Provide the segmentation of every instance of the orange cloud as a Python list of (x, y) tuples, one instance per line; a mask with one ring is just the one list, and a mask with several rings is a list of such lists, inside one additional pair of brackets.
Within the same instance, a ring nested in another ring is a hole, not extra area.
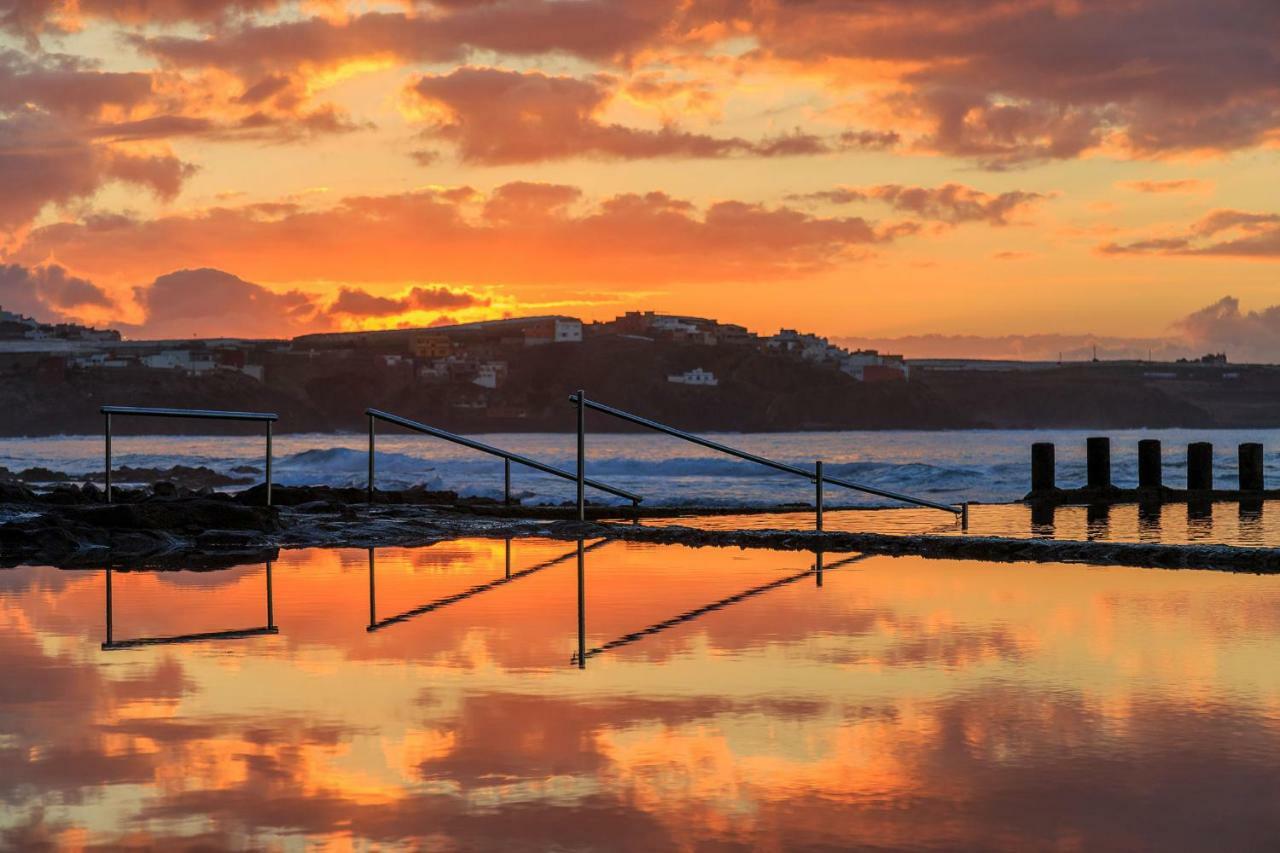
[(581, 156), (626, 159), (668, 157), (719, 158), (738, 155), (775, 156), (815, 155), (848, 148), (883, 148), (896, 142), (896, 135), (849, 133), (831, 140), (800, 131), (754, 142), (737, 137), (724, 138), (686, 131), (671, 123), (656, 131), (603, 122), (599, 115), (615, 95), (616, 81), (600, 75), (587, 79), (487, 68), (463, 67), (446, 74), (425, 74), (410, 85), (409, 94), (418, 100), (412, 112), (424, 114), (433, 123), (424, 136), (455, 144), (463, 161), (488, 165), (524, 163)]
[(954, 224), (969, 222), (983, 222), (995, 226), (1010, 225), (1010, 217), (1024, 212), (1047, 198), (1046, 194), (1024, 191), (1012, 191), (996, 194), (987, 193), (964, 185), (950, 183), (936, 188), (905, 186), (892, 184), (861, 188), (846, 187), (789, 197), (794, 199), (820, 201), (835, 204), (844, 204), (874, 200), (885, 202), (896, 210), (914, 214), (926, 220)]
[(928, 129), (917, 141), (925, 149), (973, 159), (992, 169), (1077, 156), (1108, 143), (1113, 151), (1143, 158), (1179, 152), (1230, 151), (1264, 144), (1280, 130), (1280, 43), (1276, 39), (1276, 8), (1267, 0), (1225, 0), (1221, 3), (1181, 0), (1116, 2), (1079, 0), (1068, 5), (1054, 0), (1000, 3), (923, 0), (909, 4), (880, 0), (858, 3), (765, 1), (736, 7), (737, 17), (760, 43), (752, 60), (819, 72), (874, 62), (853, 83), (873, 73), (882, 84), (888, 71), (897, 88), (878, 97), (890, 116), (921, 121)]
[(1135, 254), (1156, 254), (1190, 256), (1209, 256), (1263, 259), (1280, 259), (1280, 213), (1260, 213), (1223, 209), (1213, 211), (1181, 231), (1166, 235), (1156, 235), (1126, 243), (1108, 243), (1099, 248), (1100, 253), (1112, 255)]
[(139, 154), (98, 144), (87, 138), (81, 125), (31, 108), (23, 108), (10, 113), (0, 124), (0, 183), (5, 189), (0, 195), (0, 231), (16, 229), (30, 222), (48, 204), (64, 205), (93, 195), (105, 184), (112, 181), (123, 181), (151, 189), (158, 197), (171, 198), (177, 194), (183, 180), (192, 173), (192, 167), (169, 154)]
[(1214, 188), (1214, 182), (1195, 179), (1178, 179), (1176, 180), (1141, 180), (1117, 182), (1116, 186), (1123, 189), (1146, 194), (1195, 194), (1211, 192)]
[(276, 282), (326, 281), (363, 282), (407, 281), (421, 276), (427, 258), (432, 279), (458, 284), (648, 284), (682, 281), (766, 281), (803, 276), (864, 255), (869, 248), (892, 240), (893, 234), (862, 218), (818, 216), (789, 207), (721, 200), (702, 209), (660, 192), (615, 195), (576, 210), (577, 189), (558, 185), (516, 183), (497, 188), (477, 209), (471, 190), (425, 190), (395, 195), (350, 197), (327, 209), (250, 205), (144, 219), (125, 216), (99, 216), (37, 228), (14, 254), (15, 260), (55, 258), (79, 271), (99, 271), (116, 278), (143, 280), (176, 268), (204, 266), (241, 271), (257, 280)]

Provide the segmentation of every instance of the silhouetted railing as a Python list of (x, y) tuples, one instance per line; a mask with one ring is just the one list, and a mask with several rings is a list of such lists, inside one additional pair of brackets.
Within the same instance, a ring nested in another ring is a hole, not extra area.
[(105, 640), (100, 646), (105, 651), (126, 649), (145, 646), (177, 644), (218, 640), (239, 639), (278, 634), (279, 630), (274, 621), (272, 578), (272, 563), (268, 561), (265, 568), (266, 624), (260, 627), (203, 632), (178, 635), (145, 637), (122, 640), (114, 639), (112, 568), (107, 567), (105, 578)]
[(502, 458), (504, 462), (504, 501), (509, 504), (511, 500), (511, 466), (512, 462), (570, 481), (580, 481), (579, 488), (590, 487), (631, 501), (634, 506), (644, 499), (640, 495), (594, 480), (583, 480), (579, 476), (523, 455), (492, 446), (448, 431), (377, 409), (369, 408), (365, 412), (369, 419), (368, 499), (372, 503), (375, 478), (375, 420), (379, 420), (454, 443), (484, 453)]
[(578, 520), (585, 520), (585, 503), (583, 491), (585, 480), (585, 413), (588, 409), (722, 453), (785, 473), (803, 477), (815, 483), (816, 526), (819, 531), (823, 526), (823, 484), (829, 484), (902, 502), (952, 513), (960, 518), (967, 529), (968, 511), (967, 504), (956, 506), (936, 502), (825, 475), (822, 461), (816, 461), (814, 471), (807, 470), (731, 447), (685, 431), (587, 399), (584, 391), (579, 390), (568, 399), (578, 407), (577, 431), (578, 441)]
[(582, 668), (587, 659), (662, 632), (705, 615), (775, 589), (792, 584), (807, 577), (816, 576), (818, 585), (821, 586), (823, 572), (833, 570), (865, 559), (871, 555), (859, 554), (836, 562), (823, 568), (823, 554), (817, 553), (813, 568), (759, 585), (703, 606), (688, 611), (612, 640), (590, 650), (585, 649), (585, 623), (581, 561), (579, 573), (579, 651), (571, 657), (571, 663)]
[[(484, 593), (565, 562), (579, 553), (578, 549), (548, 560), (513, 574), (510, 570), (510, 540), (507, 540), (506, 573), (504, 577), (471, 587), (466, 590), (432, 601), (396, 615), (380, 619), (376, 618), (374, 570), (375, 572), (374, 549), (369, 548), (370, 595), (370, 622), (366, 630), (371, 633), (395, 624), (406, 622), (413, 618)], [(585, 548), (586, 552), (601, 546), (609, 541), (602, 539)]]
[(266, 505), (271, 506), (272, 472), (272, 423), (278, 419), (278, 414), (266, 413), (146, 407), (102, 406), (99, 411), (104, 415), (105, 486), (105, 501), (111, 504), (112, 494), (111, 472), (112, 466), (112, 415), (195, 419), (226, 420), (265, 422), (266, 436), (265, 469)]

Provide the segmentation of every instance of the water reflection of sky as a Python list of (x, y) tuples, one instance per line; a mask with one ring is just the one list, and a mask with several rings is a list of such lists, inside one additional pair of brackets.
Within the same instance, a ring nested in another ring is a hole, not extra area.
[[(280, 633), (104, 651), (106, 575), (37, 568), (0, 570), (0, 847), (203, 844), (263, 848), (405, 846), (449, 849), (946, 848), (1268, 848), (1280, 840), (1280, 587), (1275, 578), (1219, 573), (886, 558), (827, 554), (819, 587), (813, 555), (608, 543), (586, 552), (581, 588), (587, 660), (578, 670), (579, 570), (573, 543), (517, 540), (508, 565), (502, 541), (461, 541), (421, 549), (377, 551), (372, 572), (367, 551), (288, 551), (272, 567), (271, 617)], [(264, 566), (213, 572), (112, 572), (113, 639), (170, 638), (267, 624)]]
[[(1171, 544), (1228, 544), (1249, 547), (1280, 547), (1280, 506), (1275, 501), (1258, 502), (1176, 503), (1147, 506), (1140, 505), (1033, 507), (1023, 504), (971, 505), (968, 535), (1089, 541), (1160, 542)], [(824, 530), (834, 532), (872, 532), (894, 534), (962, 535), (963, 531), (951, 515), (932, 509), (905, 508), (873, 510), (828, 510), (824, 515)], [(647, 526), (679, 525), (712, 530), (753, 529), (814, 529), (814, 510), (792, 512), (719, 515), (645, 519)]]

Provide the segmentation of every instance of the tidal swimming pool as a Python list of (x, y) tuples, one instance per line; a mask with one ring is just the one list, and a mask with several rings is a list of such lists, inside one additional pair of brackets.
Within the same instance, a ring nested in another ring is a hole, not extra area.
[[(824, 530), (830, 532), (988, 536), (1088, 541), (1181, 544), (1221, 544), (1245, 547), (1280, 548), (1280, 506), (1274, 501), (1222, 502), (1197, 504), (1175, 503), (1147, 506), (1132, 504), (1085, 506), (1034, 507), (1021, 503), (971, 505), (969, 530), (963, 531), (955, 518), (935, 510), (914, 508), (828, 510), (824, 516)], [(791, 512), (764, 512), (737, 514), (695, 515), (644, 519), (645, 526), (688, 526), (706, 530), (814, 530), (815, 512), (811, 509)]]
[(273, 562), (205, 572), (0, 568), (0, 848), (208, 847), (485, 850), (912, 849), (1276, 849), (1280, 833), (1280, 578), (1218, 572), (869, 557), (786, 552), (586, 541), (520, 540), (475, 539), (413, 549), (285, 551)]

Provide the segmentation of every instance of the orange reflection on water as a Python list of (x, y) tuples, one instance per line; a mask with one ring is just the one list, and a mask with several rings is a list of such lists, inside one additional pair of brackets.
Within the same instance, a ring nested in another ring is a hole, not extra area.
[[(1262, 846), (1280, 837), (1280, 587), (1275, 578), (1218, 573), (824, 555), (820, 578), (812, 554), (587, 542), (581, 576), (584, 635), (579, 638), (579, 567), (575, 542), (471, 540), (412, 550), (286, 552), (271, 567), (271, 609), (279, 634), (104, 650), (106, 573), (21, 567), (0, 572), (0, 789), (4, 846), (172, 845), (180, 840), (220, 846), (289, 847), (305, 842), (336, 849), (400, 842), (451, 849), (690, 849), (728, 844), (775, 850), (833, 846), (1131, 849), (1135, 847)], [(200, 634), (266, 624), (265, 566), (206, 572), (111, 572), (114, 639)], [(579, 644), (589, 651), (584, 670), (572, 664)]]

